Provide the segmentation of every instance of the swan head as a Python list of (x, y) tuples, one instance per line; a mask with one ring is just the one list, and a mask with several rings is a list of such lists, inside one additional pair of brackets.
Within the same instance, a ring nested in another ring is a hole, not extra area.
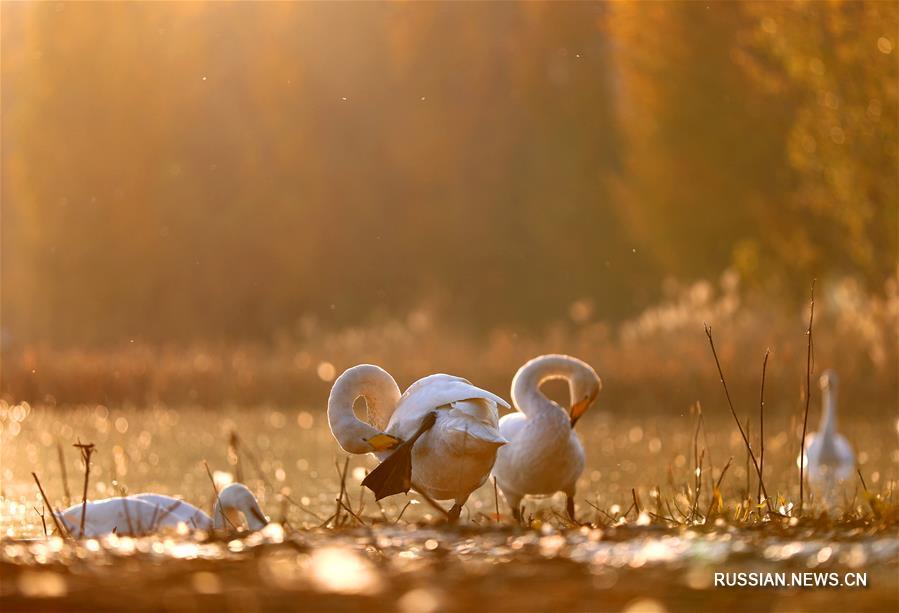
[[(348, 453), (362, 454), (393, 449), (401, 443), (400, 439), (385, 433), (380, 429), (386, 427), (390, 416), (400, 397), (400, 391), (394, 380), (386, 371), (375, 365), (363, 364), (348, 369), (337, 378), (329, 396), (327, 414), (331, 431), (341, 448)], [(370, 423), (360, 420), (353, 411), (353, 404), (361, 395), (365, 400)]]
[(240, 512), (244, 517), (250, 530), (254, 531), (262, 529), (268, 523), (268, 519), (262, 511), (255, 496), (245, 485), (238, 483), (232, 483), (224, 488), (219, 495), (215, 505), (214, 520), (214, 528), (223, 529), (227, 523), (225, 517), (228, 512)]
[(581, 368), (573, 369), (568, 379), (571, 402), (569, 413), (572, 427), (595, 401), (602, 387), (601, 380), (592, 367), (580, 361)]
[(402, 439), (380, 431), (358, 420), (346, 423), (338, 429), (334, 428), (332, 432), (340, 447), (348, 453), (361, 454), (392, 450), (402, 443)]
[(819, 379), (819, 386), (822, 390), (836, 393), (838, 388), (839, 380), (836, 372), (832, 369), (828, 369), (822, 373)]

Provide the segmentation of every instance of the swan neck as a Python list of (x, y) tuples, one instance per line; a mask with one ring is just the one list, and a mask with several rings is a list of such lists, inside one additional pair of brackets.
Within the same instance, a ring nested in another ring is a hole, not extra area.
[[(360, 365), (345, 371), (334, 383), (328, 401), (328, 417), (330, 429), (341, 447), (347, 452), (360, 454), (372, 452), (372, 448), (365, 440), (382, 432), (387, 425), (400, 397), (400, 391), (394, 379), (384, 369), (371, 365)], [(365, 399), (367, 410), (367, 423), (357, 418), (353, 410), (354, 401), (361, 396)]]
[(238, 506), (224, 505), (221, 501), (221, 495), (214, 504), (213, 513), (213, 529), (220, 530), (230, 526), (225, 514), (227, 508), (240, 512), (244, 516), (248, 528), (252, 531), (256, 531), (261, 529), (267, 525), (267, 521), (255, 497), (252, 500)]
[(836, 394), (830, 389), (823, 390), (822, 407), (822, 416), (820, 426), (820, 430), (824, 433), (829, 435), (836, 433), (837, 419)]
[(511, 394), (515, 407), (530, 418), (559, 413), (564, 414), (564, 410), (546, 396), (540, 391), (540, 386), (545, 382), (552, 379), (564, 379), (570, 382), (572, 364), (562, 356), (542, 356), (532, 360), (523, 366), (516, 374), (513, 380)]

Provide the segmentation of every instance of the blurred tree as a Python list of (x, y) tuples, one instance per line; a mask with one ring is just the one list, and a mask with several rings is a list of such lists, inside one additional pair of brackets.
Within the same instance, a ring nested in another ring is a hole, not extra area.
[(614, 3), (608, 30), (615, 41), (622, 92), (619, 99), (627, 154), (618, 203), (642, 243), (652, 251), (662, 270), (681, 276), (710, 276), (729, 260), (745, 277), (778, 289), (781, 296), (805, 296), (809, 276), (852, 274), (865, 278), (873, 289), (882, 289), (885, 277), (896, 273), (899, 233), (897, 187), (897, 65), (894, 48), (899, 21), (896, 2), (835, 2), (719, 3), (671, 2), (652, 4)]
[(794, 107), (785, 150), (797, 181), (786, 201), (798, 223), (772, 224), (773, 246), (782, 265), (794, 271), (836, 271), (858, 275), (879, 289), (885, 277), (895, 273), (899, 251), (899, 178), (897, 174), (897, 138), (899, 134), (899, 65), (896, 48), (899, 25), (899, 4), (892, 2), (860, 2), (840, 1), (825, 3), (760, 3), (748, 5), (755, 22), (744, 40), (746, 64), (759, 87), (774, 93), (790, 92)]
[(830, 271), (855, 272), (876, 283), (896, 265), (896, 6), (888, 3), (669, 3), (232, 3), (2, 3), (2, 331), (11, 342), (101, 343), (133, 338), (163, 342), (196, 339), (270, 338), (308, 313), (340, 325), (382, 314), (402, 315), (427, 301), (455, 321), (481, 328), (501, 324), (540, 326), (564, 316), (573, 300), (591, 299), (600, 318), (622, 318), (655, 298), (663, 276), (709, 276), (734, 263), (746, 277), (805, 289), (795, 278)]
[(764, 237), (770, 222), (764, 215), (770, 203), (776, 206), (793, 183), (784, 143), (792, 118), (791, 101), (759, 89), (735, 60), (742, 32), (753, 21), (740, 3), (667, 2), (663, 3), (614, 3), (608, 31), (615, 41), (620, 83), (621, 122), (627, 135), (625, 170), (621, 177), (618, 203), (643, 245), (654, 255), (662, 270), (677, 276), (700, 277), (717, 274), (745, 245), (767, 250)]

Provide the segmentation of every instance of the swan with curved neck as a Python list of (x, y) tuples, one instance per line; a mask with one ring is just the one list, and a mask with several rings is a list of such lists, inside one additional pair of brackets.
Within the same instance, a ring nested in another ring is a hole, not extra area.
[[(333, 385), (329, 397), (327, 414), (331, 431), (341, 448), (348, 453), (358, 454), (383, 452), (394, 448), (402, 442), (399, 438), (387, 435), (384, 431), (401, 396), (399, 388), (392, 376), (380, 367), (374, 365), (364, 364), (349, 369), (340, 375)], [(366, 422), (357, 418), (353, 410), (354, 402), (360, 397), (364, 398), (366, 409)]]
[(837, 431), (837, 397), (839, 381), (834, 370), (827, 370), (820, 376), (819, 383), (822, 393), (822, 413), (818, 431), (807, 437), (805, 459), (809, 483), (819, 496), (828, 504), (839, 503), (840, 484), (852, 478), (855, 467), (855, 457), (851, 446), (846, 438)]
[[(378, 366), (364, 364), (348, 369), (334, 383), (328, 400), (328, 418), (332, 433), (342, 449), (353, 454), (373, 453), (382, 461), (362, 482), (375, 493), (376, 499), (415, 488), (437, 500), (451, 500), (455, 503), (449, 512), (450, 520), (456, 520), (470, 494), (484, 483), (494, 463), (497, 449), (507, 441), (498, 432), (498, 405), (509, 407), (500, 397), (474, 386), (465, 379), (443, 374), (432, 375), (416, 381), (401, 395), (394, 378)], [(353, 405), (358, 397), (365, 399), (366, 417), (363, 421), (354, 414)]]
[[(525, 495), (548, 496), (562, 490), (567, 496), (567, 512), (574, 520), (574, 497), (577, 480), (584, 469), (585, 459), (583, 447), (573, 427), (597, 398), (602, 382), (591, 366), (576, 358), (565, 355), (543, 355), (529, 361), (518, 370), (512, 382), (512, 400), (517, 411), (503, 417), (499, 422), (500, 433), (511, 442), (499, 450), (494, 471), (498, 485), (511, 506), (516, 519), (521, 519), (521, 500)], [(569, 409), (565, 410), (542, 393), (539, 386), (551, 379), (562, 379), (568, 382), (570, 398)]]
[[(135, 536), (152, 533), (167, 528), (175, 528), (181, 523), (190, 529), (205, 530), (221, 530), (231, 526), (230, 520), (226, 518), (226, 514), (238, 513), (243, 515), (250, 531), (261, 530), (268, 522), (252, 492), (244, 484), (232, 483), (223, 489), (216, 500), (212, 518), (197, 507), (178, 498), (154, 493), (142, 493), (129, 496), (88, 502), (83, 536), (93, 538), (112, 533)], [(82, 506), (79, 502), (56, 515), (68, 532), (74, 536), (82, 536), (80, 531)]]

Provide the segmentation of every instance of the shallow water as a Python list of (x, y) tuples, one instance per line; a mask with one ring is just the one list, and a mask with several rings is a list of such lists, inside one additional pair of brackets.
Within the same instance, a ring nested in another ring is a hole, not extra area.
[[(736, 458), (721, 486), (727, 512), (712, 525), (677, 526), (657, 518), (689, 511), (694, 483), (693, 438), (697, 422), (691, 414), (652, 419), (606, 414), (592, 415), (579, 426), (588, 452), (588, 466), (579, 485), (578, 518), (594, 526), (573, 527), (555, 512), (563, 510), (562, 499), (529, 502), (527, 514), (535, 519), (528, 529), (512, 526), (505, 505), (488, 481), (468, 502), (461, 527), (446, 527), (428, 503), (396, 495), (379, 507), (359, 483), (374, 462), (367, 458), (349, 458), (346, 487), (352, 507), (366, 525), (344, 513), (342, 527), (330, 527), (345, 456), (337, 450), (320, 412), (266, 408), (224, 410), (86, 407), (74, 410), (4, 406), (2, 410), (2, 469), (0, 593), (4, 609), (118, 610), (126, 603), (131, 610), (267, 610), (303, 606), (309, 609), (489, 610), (786, 610), (896, 610), (899, 590), (899, 535), (894, 524), (861, 520), (838, 523), (782, 519), (762, 524), (733, 521), (733, 510), (746, 486), (745, 452), (726, 420), (707, 418), (698, 445), (708, 442), (698, 508), (708, 504), (706, 479), (717, 476), (728, 457)], [(66, 503), (57, 446), (61, 442), (71, 500), (79, 499), (83, 469), (72, 443), (78, 440), (96, 443), (89, 492), (93, 499), (143, 490), (177, 494), (208, 509), (213, 490), (203, 462), (207, 461), (219, 485), (239, 477), (256, 492), (265, 511), (277, 522), (261, 533), (208, 541), (207, 535), (177, 533), (141, 538), (114, 537), (75, 544), (52, 536), (48, 541), (36, 510), (43, 507), (30, 473), (37, 472), (55, 507)], [(859, 450), (860, 467), (870, 489), (888, 498), (899, 461), (893, 430), (857, 422), (843, 429)], [(831, 587), (714, 587), (715, 572), (799, 572), (867, 573), (867, 588)], [(788, 492), (795, 475), (795, 449), (775, 413), (766, 426), (766, 485), (770, 491)], [(847, 506), (864, 510), (865, 503), (853, 483), (846, 490)], [(635, 493), (643, 513), (632, 508)], [(228, 447), (235, 431), (237, 450)], [(654, 493), (659, 485), (665, 505)]]
[[(825, 610), (896, 610), (898, 538), (833, 533), (826, 538), (810, 538), (800, 530), (769, 536), (753, 531), (721, 529), (708, 532), (626, 527), (559, 531), (547, 525), (541, 531), (508, 528), (460, 529), (408, 525), (334, 531), (322, 529), (285, 535), (279, 525), (242, 539), (209, 543), (180, 538), (112, 538), (72, 545), (59, 540), (4, 543), (0, 556), (4, 610), (64, 603), (68, 610), (119, 609), (126, 601), (130, 610), (188, 609), (267, 610), (300, 606), (313, 610), (358, 609), (416, 611), (457, 610), (718, 610), (725, 606), (738, 610), (809, 610), (825, 604)], [(714, 572), (836, 572), (842, 582), (846, 573), (866, 572), (867, 588), (715, 588)]]

